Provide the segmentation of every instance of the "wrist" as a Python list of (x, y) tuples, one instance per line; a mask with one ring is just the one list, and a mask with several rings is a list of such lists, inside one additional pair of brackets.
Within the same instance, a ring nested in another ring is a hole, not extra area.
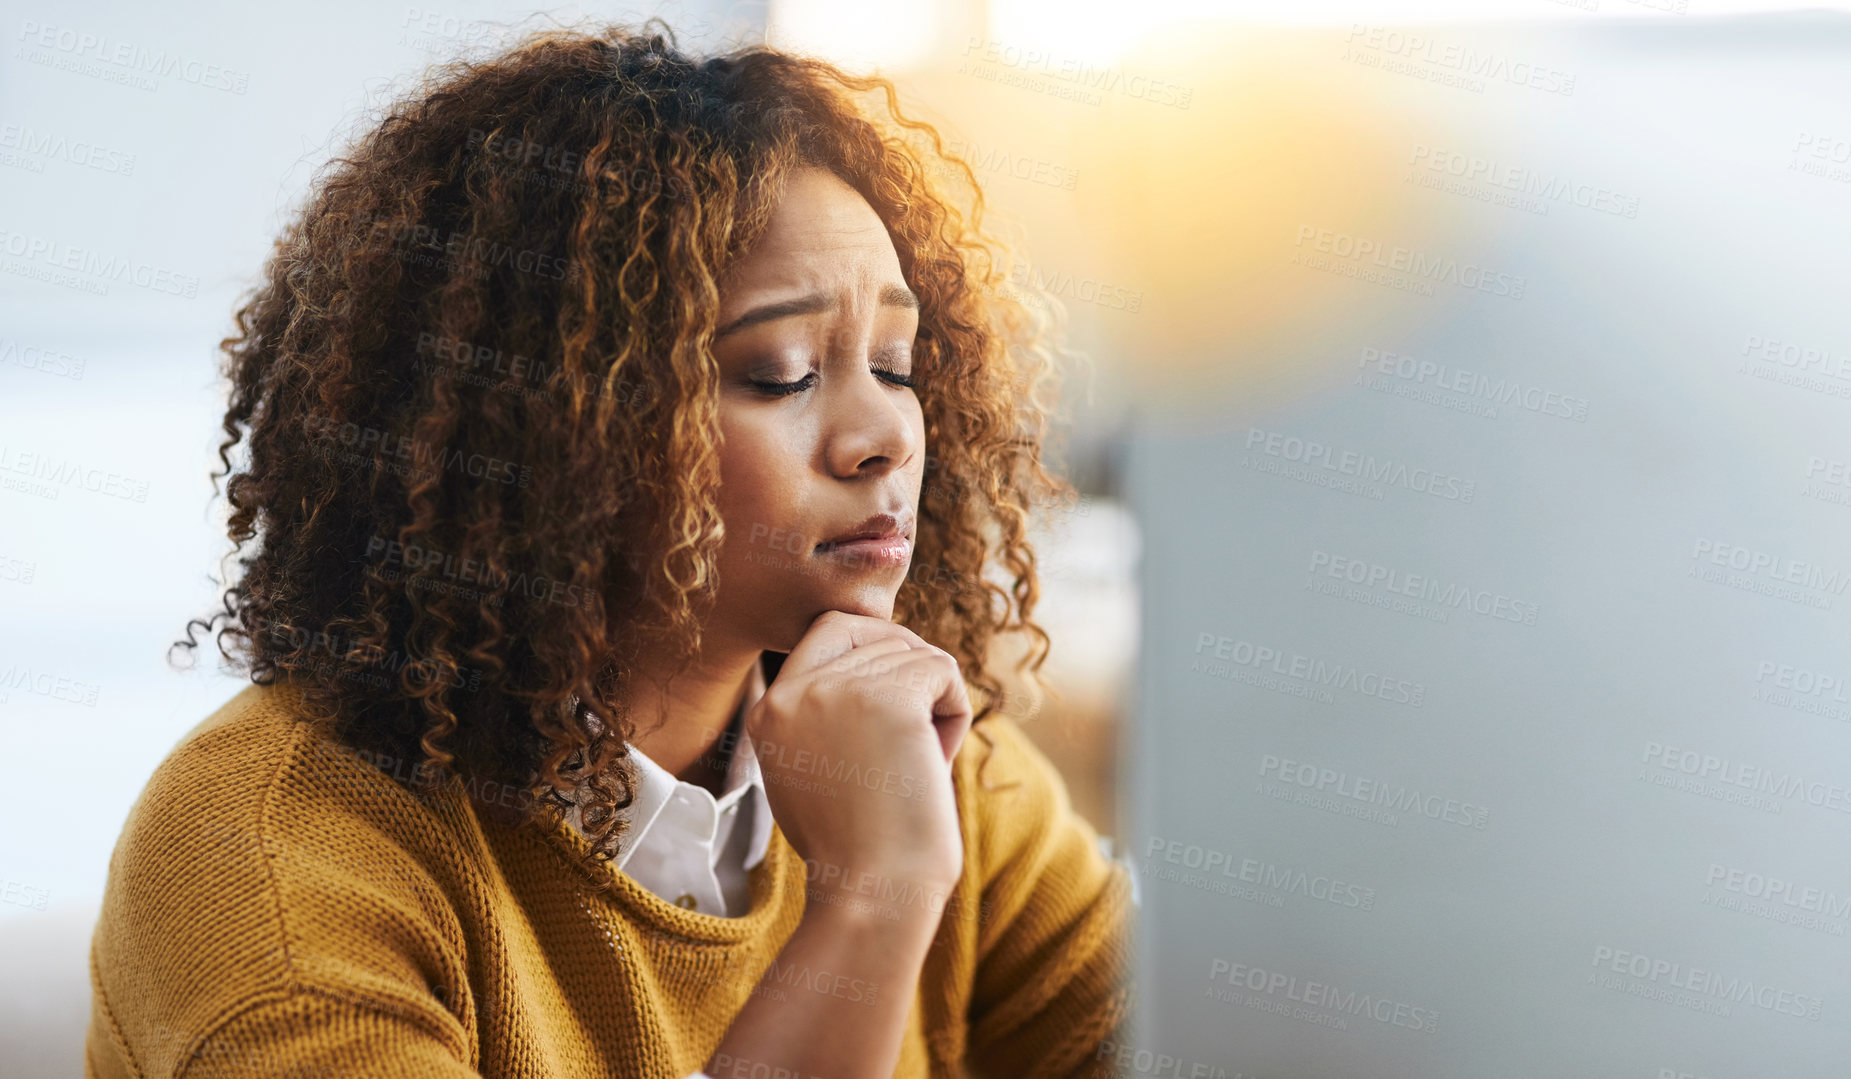
[(844, 918), (886, 925), (927, 923), (935, 926), (951, 901), (958, 879), (914, 866), (847, 869), (825, 862), (810, 865), (806, 878), (806, 910), (832, 910)]
[(856, 894), (839, 888), (811, 885), (806, 890), (806, 901), (802, 921), (806, 925), (819, 926), (831, 934), (850, 937), (869, 947), (928, 950), (942, 918), (943, 903), (932, 904), (916, 898), (909, 903), (899, 896), (880, 897)]

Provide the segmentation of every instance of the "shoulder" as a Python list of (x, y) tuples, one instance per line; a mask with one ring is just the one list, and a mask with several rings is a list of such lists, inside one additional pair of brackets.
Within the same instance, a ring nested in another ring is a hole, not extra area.
[(388, 1009), (425, 1004), (455, 958), (441, 954), (443, 940), (462, 938), (446, 898), (443, 859), (415, 837), (440, 833), (439, 802), (415, 795), (366, 758), (334, 742), (293, 708), (293, 691), (280, 686), (248, 686), (184, 736), (153, 773), (131, 810), (113, 854), (91, 955), (100, 1006), (107, 1005), (124, 1039), (150, 1072), (170, 1073), (189, 1044), (241, 1010), (303, 994), (345, 996)]
[(993, 714), (972, 725), (953, 762), (953, 783), (967, 835), (967, 857), (975, 854), (986, 888), (1004, 875), (1033, 879), (1053, 864), (1086, 872), (1104, 869), (1095, 829), (1072, 809), (1069, 792), (1058, 769), (1015, 719), (1005, 714)]
[(1006, 714), (994, 713), (972, 725), (952, 762), (954, 789), (971, 796), (974, 807), (994, 812), (998, 807), (1012, 801), (1029, 800), (1063, 812), (1071, 810), (1069, 796), (1059, 771), (1017, 722)]
[(436, 811), (439, 784), (403, 785), (409, 771), (391, 760), (341, 745), (325, 728), (304, 718), (295, 706), (294, 691), (283, 685), (247, 686), (181, 738), (153, 772), (129, 813), (111, 863), (112, 877), (181, 862), (200, 877), (187, 878), (225, 884), (215, 873), (274, 875), (280, 854), (314, 834), (337, 843), (358, 831), (403, 832), (406, 815), (429, 816)]

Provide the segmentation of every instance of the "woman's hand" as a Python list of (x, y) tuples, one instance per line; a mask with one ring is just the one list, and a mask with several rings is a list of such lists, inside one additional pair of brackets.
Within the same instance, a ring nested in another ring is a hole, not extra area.
[(877, 896), (939, 894), (940, 904), (915, 904), (900, 917), (930, 914), (931, 923), (963, 866), (963, 851), (949, 764), (970, 726), (973, 713), (956, 658), (902, 626), (877, 618), (830, 610), (819, 616), (792, 650), (773, 681), (743, 719), (761, 768), (772, 814), (794, 849), (807, 861), (810, 884), (862, 892)]
[[(774, 817), (791, 846), (805, 859), (808, 897), (802, 919), (759, 984), (776, 992), (752, 993), (707, 1064), (709, 1073), (727, 1076), (747, 1065), (795, 1075), (887, 1075), (892, 1073), (922, 970), (947, 899), (963, 868), (963, 848), (949, 765), (973, 718), (957, 660), (903, 627), (881, 619), (829, 610), (815, 620), (783, 663), (772, 683), (744, 716)], [(830, 985), (853, 987), (848, 994), (783, 988), (804, 983), (789, 972), (828, 972)]]

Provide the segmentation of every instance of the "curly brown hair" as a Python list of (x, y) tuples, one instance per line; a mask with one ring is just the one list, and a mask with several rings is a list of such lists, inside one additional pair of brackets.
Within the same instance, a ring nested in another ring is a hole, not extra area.
[[(982, 190), (931, 125), (902, 116), (892, 83), (758, 45), (699, 60), (683, 53), (663, 24), (641, 27), (542, 30), (493, 58), (444, 64), (322, 170), (221, 344), (231, 388), (220, 453), (237, 575), (210, 617), (188, 621), (184, 650), (214, 630), (230, 669), (297, 688), (305, 717), (330, 724), (344, 746), (521, 790), (532, 821), (578, 806), (594, 859), (615, 857), (637, 778), (625, 744), (635, 729), (613, 696), (646, 641), (673, 641), (691, 660), (713, 592), (720, 546), (717, 375), (711, 352), (721, 278), (762, 232), (792, 168), (825, 167), (854, 188), (883, 220), (920, 305), (914, 359), (929, 451), (912, 571), (897, 596), (893, 619), (954, 654), (986, 718), (1003, 688), (983, 660), (995, 634), (1023, 630), (1035, 639), (1021, 663), (1037, 678), (1051, 642), (1031, 617), (1039, 590), (1028, 532), (1036, 504), (1067, 503), (1076, 491), (1042, 465), (1056, 369), (1044, 296), (1011, 285), (1007, 247), (982, 229)], [(985, 579), (992, 550), (1011, 584)]]

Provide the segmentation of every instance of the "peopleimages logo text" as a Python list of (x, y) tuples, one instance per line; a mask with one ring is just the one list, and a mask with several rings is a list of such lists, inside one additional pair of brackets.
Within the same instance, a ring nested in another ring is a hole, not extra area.
[(1819, 997), (1736, 976), (1725, 976), (1717, 972), (1679, 962), (1597, 944), (1593, 949), (1592, 967), (1611, 972), (1730, 1004), (1746, 1004), (1769, 1011), (1815, 1021), (1821, 1018), (1823, 1001)]
[(1330, 444), (1280, 431), (1250, 427), (1243, 447), (1251, 453), (1260, 453), (1310, 468), (1314, 467), (1335, 472), (1371, 483), (1393, 486), (1451, 501), (1469, 503), (1475, 500), (1476, 482), (1456, 475)]
[(1414, 278), (1436, 281), (1512, 299), (1521, 299), (1527, 284), (1526, 278), (1421, 250), (1337, 231), (1300, 224), (1294, 244), (1302, 248), (1308, 244), (1318, 252), (1407, 274)]

